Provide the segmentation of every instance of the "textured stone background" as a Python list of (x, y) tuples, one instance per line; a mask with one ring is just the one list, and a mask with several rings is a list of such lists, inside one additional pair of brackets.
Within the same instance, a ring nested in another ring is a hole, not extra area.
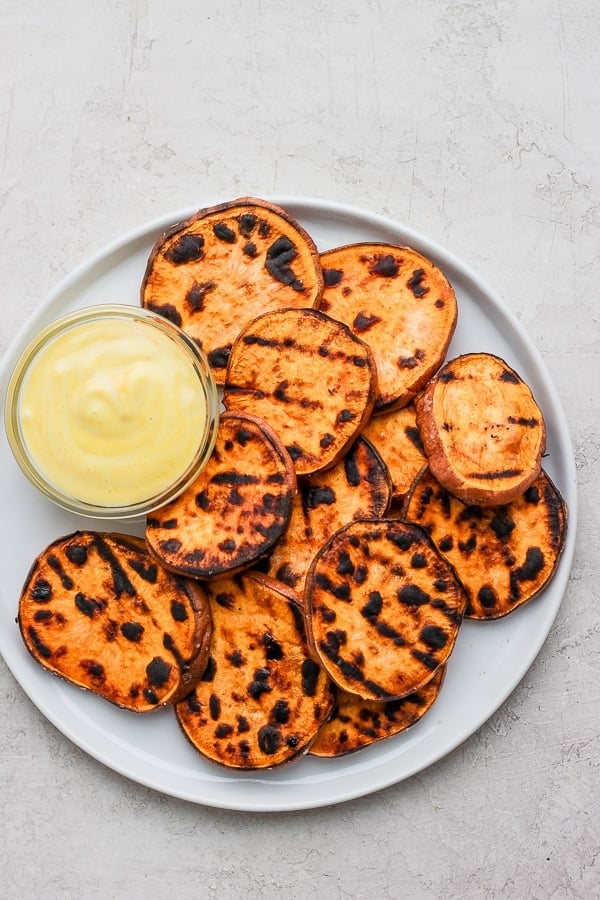
[(0, 231), (2, 243), (0, 350), (59, 279), (114, 237), (170, 210), (246, 194), (298, 194), (342, 201), (392, 216), (433, 239), (468, 262), (497, 292), (530, 333), (550, 371), (565, 408), (575, 449), (580, 487), (580, 528), (571, 581), (555, 624), (535, 664), (506, 703), (472, 738), (436, 765), (398, 786), (334, 808), (287, 814), (251, 815), (201, 808), (160, 795), (121, 778), (77, 749), (39, 715), (0, 660), (0, 895), (7, 898), (305, 898), (533, 898), (539, 900), (600, 897), (599, 758), (600, 649), (599, 586), (599, 373), (598, 280), (600, 265), (600, 7), (597, 0), (464, 0), (367, 0), (336, 4), (318, 0), (227, 0), (181, 4), (146, 0), (3, 0), (0, 4)]

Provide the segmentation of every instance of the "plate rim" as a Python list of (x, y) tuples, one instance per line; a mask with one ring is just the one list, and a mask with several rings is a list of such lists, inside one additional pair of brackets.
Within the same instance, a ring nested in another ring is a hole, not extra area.
[[(25, 679), (18, 675), (5, 648), (5, 636), (0, 628), (0, 651), (13, 677), (43, 716), (72, 742), (90, 756), (120, 775), (159, 792), (196, 804), (244, 812), (282, 812), (304, 810), (334, 805), (377, 792), (412, 777), (442, 759), (471, 737), (500, 707), (513, 692), (532, 666), (547, 638), (563, 601), (571, 571), (577, 530), (577, 474), (571, 436), (561, 401), (543, 358), (526, 330), (512, 311), (477, 273), (457, 256), (429, 238), (398, 220), (347, 203), (305, 196), (276, 195), (262, 197), (290, 211), (302, 223), (302, 214), (334, 217), (388, 230), (391, 236), (402, 233), (404, 242), (421, 251), (443, 269), (458, 272), (495, 308), (519, 340), (540, 374), (565, 451), (561, 459), (566, 483), (562, 488), (568, 508), (568, 528), (560, 561), (552, 581), (558, 596), (545, 620), (545, 627), (534, 642), (526, 665), (515, 680), (497, 695), (492, 709), (484, 712), (467, 729), (428, 757), (424, 764), (415, 763), (400, 774), (392, 773), (371, 784), (356, 785), (334, 798), (305, 796), (278, 802), (269, 796), (269, 802), (219, 797), (193, 797), (185, 790), (157, 785), (156, 780), (120, 765), (79, 737), (72, 728), (66, 728), (60, 717), (44, 709)], [(183, 221), (199, 210), (215, 204), (210, 202), (202, 205), (175, 209), (140, 224), (109, 241), (78, 264), (55, 285), (28, 316), (9, 343), (0, 361), (0, 381), (3, 399), (10, 367), (39, 321), (49, 314), (86, 278), (93, 279), (96, 270), (125, 252), (141, 242), (146, 243), (176, 222)], [(260, 773), (250, 773), (252, 783), (261, 784)], [(220, 779), (216, 778), (210, 784), (218, 784)]]

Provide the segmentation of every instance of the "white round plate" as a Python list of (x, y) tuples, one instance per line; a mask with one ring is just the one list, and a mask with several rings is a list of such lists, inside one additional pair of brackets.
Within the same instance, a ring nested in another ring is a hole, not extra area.
[[(271, 199), (290, 211), (312, 235), (321, 250), (357, 241), (385, 241), (415, 247), (438, 264), (453, 285), (459, 301), (459, 321), (448, 356), (471, 351), (489, 351), (503, 357), (529, 383), (546, 418), (548, 438), (544, 467), (561, 492), (569, 507), (569, 529), (560, 564), (552, 582), (539, 597), (498, 622), (463, 623), (441, 693), (427, 716), (406, 732), (341, 759), (324, 760), (308, 757), (278, 771), (244, 774), (220, 768), (204, 760), (184, 738), (170, 709), (140, 717), (122, 710), (45, 672), (27, 653), (15, 622), (18, 598), (29, 567), (38, 553), (55, 538), (82, 527), (103, 528), (102, 523), (82, 520), (51, 505), (28, 484), (15, 463), (3, 432), (0, 442), (0, 494), (4, 503), (0, 529), (0, 651), (13, 674), (35, 705), (70, 740), (114, 771), (163, 793), (200, 804), (236, 810), (279, 811), (319, 807), (362, 796), (407, 778), (443, 757), (471, 735), (498, 709), (532, 664), (552, 626), (566, 586), (573, 555), (576, 525), (576, 478), (573, 454), (564, 414), (543, 362), (516, 319), (468, 267), (433, 243), (394, 221), (337, 203), (278, 196)], [(71, 309), (102, 302), (138, 303), (140, 283), (153, 242), (170, 224), (188, 217), (196, 209), (187, 209), (160, 218), (117, 240), (65, 279), (39, 307), (9, 347), (0, 367), (0, 385), (4, 399), (8, 378), (25, 343), (47, 323)], [(122, 531), (135, 531), (141, 525), (119, 524)]]

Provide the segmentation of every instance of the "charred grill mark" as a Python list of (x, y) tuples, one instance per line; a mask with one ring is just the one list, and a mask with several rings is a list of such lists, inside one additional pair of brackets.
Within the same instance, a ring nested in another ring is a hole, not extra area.
[(416, 607), (423, 606), (431, 602), (431, 597), (416, 584), (408, 583), (410, 584), (403, 585), (397, 592), (397, 597), (399, 601), (405, 605)]
[(280, 660), (285, 656), (281, 645), (271, 633), (265, 633), (262, 638), (262, 642), (265, 649), (265, 655), (267, 660)]
[(231, 346), (224, 347), (216, 348), (208, 353), (207, 358), (211, 367), (217, 369), (226, 369), (228, 360), (231, 350)]
[(55, 614), (50, 610), (46, 609), (40, 609), (35, 611), (33, 618), (35, 622), (46, 623), (52, 620)]
[(380, 615), (383, 607), (383, 599), (381, 593), (378, 591), (370, 591), (367, 603), (364, 604), (360, 611), (365, 618), (373, 624), (375, 619)]
[(191, 289), (187, 293), (185, 297), (185, 303), (190, 313), (196, 313), (204, 310), (204, 302), (207, 295), (216, 289), (216, 283), (212, 281), (201, 283), (195, 283)]
[(30, 595), (33, 600), (37, 603), (47, 603), (51, 600), (52, 594), (52, 588), (50, 583), (45, 579), (41, 577), (38, 577), (31, 588)]
[(485, 472), (476, 471), (468, 474), (468, 477), (477, 480), (490, 480), (514, 478), (522, 474), (522, 470), (517, 468), (506, 468), (508, 469)]
[(179, 327), (182, 325), (182, 317), (180, 313), (173, 304), (161, 304), (150, 301), (146, 303), (146, 307), (151, 311), (161, 316)]
[(258, 257), (258, 249), (256, 244), (252, 241), (247, 241), (244, 245), (242, 249), (243, 254), (248, 257), (252, 259)]
[(424, 269), (420, 268), (413, 271), (412, 277), (408, 280), (407, 285), (415, 297), (419, 299), (426, 295), (429, 291), (429, 287), (422, 284), (425, 277)]
[[(130, 559), (128, 562), (131, 568), (145, 581), (151, 584), (155, 584), (157, 582), (158, 574), (158, 569), (157, 565), (151, 562), (146, 562), (142, 560), (134, 559)], [(168, 527), (167, 523), (163, 523), (163, 527)]]
[(87, 598), (82, 592), (77, 592), (74, 599), (75, 606), (82, 614), (90, 618), (93, 618), (95, 614), (103, 611), (106, 607), (106, 602), (102, 600), (96, 600), (91, 598)]
[(408, 439), (413, 445), (421, 454), (425, 455), (424, 447), (422, 442), (418, 428), (413, 426), (409, 426), (404, 429), (405, 434)]
[(287, 724), (290, 717), (290, 710), (288, 702), (283, 697), (276, 702), (271, 711), (271, 717), (277, 724)]
[(188, 620), (188, 611), (184, 603), (180, 601), (176, 600), (172, 600), (170, 607), (171, 616), (175, 622), (182, 622)]
[(420, 635), (421, 640), (429, 647), (434, 650), (442, 649), (448, 643), (448, 634), (441, 627), (434, 625), (429, 625), (422, 628)]
[(236, 236), (235, 231), (224, 222), (219, 222), (214, 225), (212, 230), (214, 234), (219, 240), (229, 244), (232, 244), (236, 242)]
[(373, 314), (371, 315), (366, 315), (361, 312), (355, 318), (352, 324), (352, 327), (355, 332), (364, 333), (371, 329), (375, 325), (382, 321), (381, 318)]
[(327, 268), (323, 268), (324, 283), (326, 287), (334, 287), (338, 285), (341, 281), (343, 277), (343, 272), (342, 270)]
[(78, 566), (83, 566), (87, 562), (88, 556), (88, 551), (86, 546), (82, 544), (71, 544), (66, 547), (65, 551), (65, 555), (71, 564)]
[(497, 538), (501, 540), (509, 537), (516, 526), (514, 521), (506, 511), (503, 510), (496, 513), (490, 522), (490, 527), (495, 534)]
[(382, 637), (391, 639), (393, 641), (394, 645), (400, 647), (405, 645), (405, 640), (399, 632), (386, 622), (376, 621), (375, 626), (377, 631)]
[(215, 730), (215, 737), (219, 739), (223, 739), (228, 737), (232, 735), (234, 730), (232, 725), (225, 723), (220, 723)]
[(209, 699), (209, 713), (213, 721), (218, 721), (220, 717), (221, 713), (221, 704), (220, 699), (217, 694), (211, 692)]
[(171, 671), (171, 665), (159, 656), (155, 656), (151, 661), (146, 668), (146, 672), (149, 684), (158, 688), (163, 687), (168, 681)]
[(336, 501), (336, 494), (330, 486), (325, 486), (306, 484), (301, 485), (301, 496), (302, 508), (306, 511), (317, 508), (322, 505), (333, 505)]
[(257, 216), (251, 213), (243, 213), (238, 218), (238, 227), (240, 235), (246, 238), (249, 238), (256, 226), (257, 222)]
[(42, 657), (47, 659), (52, 656), (52, 650), (40, 637), (37, 631), (33, 626), (28, 626), (28, 634), (32, 644), (38, 654)]
[(374, 265), (370, 269), (371, 273), (382, 277), (391, 278), (397, 277), (399, 269), (399, 261), (395, 259), (393, 255), (386, 255), (378, 258)]
[(333, 595), (337, 599), (347, 602), (351, 602), (350, 590), (349, 586), (343, 583), (338, 585), (334, 585), (326, 574), (322, 573), (317, 573), (315, 580), (315, 583), (322, 589)]
[(545, 500), (547, 512), (547, 517), (549, 532), (549, 542), (551, 547), (556, 551), (561, 545), (564, 535), (564, 520), (562, 503), (555, 493), (551, 486), (547, 484), (544, 491)]
[(104, 682), (106, 678), (105, 670), (101, 663), (95, 660), (89, 659), (82, 659), (80, 662), (80, 666), (93, 681), (98, 682)]
[(266, 255), (265, 266), (270, 275), (277, 281), (287, 286), (298, 292), (302, 292), (304, 288), (302, 281), (297, 278), (290, 265), (297, 256), (297, 249), (291, 240), (287, 237), (282, 235), (274, 241), (268, 249)]
[(258, 733), (258, 744), (261, 751), (266, 755), (273, 755), (278, 751), (282, 743), (282, 734), (277, 724), (269, 724), (262, 727)]
[(56, 573), (60, 579), (62, 585), (65, 590), (71, 590), (74, 585), (73, 581), (69, 575), (65, 571), (59, 559), (54, 554), (50, 554), (47, 559), (48, 564)]
[(226, 485), (239, 487), (245, 485), (252, 485), (259, 484), (260, 480), (258, 476), (247, 474), (234, 470), (230, 470), (215, 474), (211, 479), (211, 483), (218, 485)]
[(95, 534), (93, 541), (94, 545), (101, 559), (108, 563), (111, 570), (114, 594), (119, 599), (124, 592), (130, 596), (135, 596), (136, 592), (135, 588), (127, 576), (123, 567), (108, 545), (99, 534)]
[(316, 693), (320, 671), (319, 667), (315, 661), (307, 657), (303, 662), (301, 668), (301, 677), (302, 689), (305, 696), (313, 697)]
[(184, 264), (200, 260), (204, 257), (203, 249), (204, 243), (204, 239), (202, 235), (187, 233), (177, 239), (165, 253), (165, 258), (174, 265), (178, 266)]
[(404, 369), (415, 369), (426, 358), (426, 354), (423, 349), (417, 348), (412, 356), (408, 357), (399, 357), (397, 361), (399, 368)]
[(248, 694), (255, 700), (260, 700), (260, 697), (265, 693), (270, 693), (272, 690), (272, 686), (267, 683), (267, 681), (270, 675), (270, 670), (267, 666), (256, 670), (255, 669), (253, 681), (248, 685), (247, 690)]
[(523, 417), (517, 417), (509, 416), (508, 419), (509, 424), (515, 424), (524, 427), (528, 428), (532, 428), (536, 427), (539, 423), (537, 419), (533, 417), (529, 418)]
[(208, 491), (205, 489), (196, 494), (194, 500), (195, 504), (201, 509), (205, 512), (210, 509), (210, 499)]
[(495, 607), (498, 602), (498, 597), (493, 588), (489, 585), (483, 585), (478, 592), (477, 598), (481, 606), (485, 609), (491, 609)]
[(450, 606), (441, 598), (437, 598), (432, 600), (431, 604), (432, 608), (441, 612), (449, 622), (451, 624), (455, 626), (459, 625), (462, 617), (458, 610)]
[(435, 671), (438, 668), (439, 664), (433, 655), (427, 652), (423, 652), (415, 648), (411, 650), (411, 655), (416, 659), (422, 663), (425, 667), (431, 671)]
[(121, 623), (120, 630), (123, 636), (130, 642), (137, 643), (141, 640), (142, 635), (144, 631), (144, 627), (140, 623), (130, 621)]

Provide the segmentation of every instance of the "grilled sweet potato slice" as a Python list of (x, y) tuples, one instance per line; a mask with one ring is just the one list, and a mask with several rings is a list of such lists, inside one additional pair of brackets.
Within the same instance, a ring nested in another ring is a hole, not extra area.
[(305, 753), (333, 708), (333, 692), (331, 682), (311, 656), (307, 643), (302, 609), (298, 597), (288, 588), (262, 575), (246, 573), (237, 576), (214, 579), (207, 585), (214, 628), (210, 662), (203, 680), (176, 708), (177, 718), (184, 732), (197, 750), (210, 760), (237, 769), (269, 769), (291, 761)]
[(146, 526), (146, 540), (151, 553), (164, 566), (176, 572), (200, 579), (207, 579), (226, 572), (237, 572), (247, 567), (268, 552), (288, 526), (296, 487), (295, 471), (290, 458), (273, 429), (263, 421), (249, 414), (224, 413), (220, 419), (214, 450), (206, 466), (194, 482), (181, 495), (148, 516)]
[(19, 603), (18, 623), (27, 649), (45, 669), (128, 710), (144, 713), (175, 702), (189, 692), (204, 672), (208, 659), (211, 629), (208, 600), (200, 585), (167, 572), (154, 562), (141, 539), (118, 534), (79, 531), (52, 542), (35, 560), (26, 580)]
[(357, 518), (380, 517), (387, 512), (391, 499), (391, 482), (387, 468), (371, 444), (360, 436), (341, 461), (329, 470), (299, 480), (298, 492), (295, 498), (289, 527), (265, 561), (268, 573), (301, 593), (304, 588), (306, 574), (316, 553), (338, 528)]
[(317, 307), (350, 326), (355, 334), (370, 344), (374, 353), (377, 367), (378, 391), (375, 406), (376, 410), (407, 405), (442, 363), (456, 326), (457, 304), (453, 289), (441, 270), (421, 254), (411, 248), (379, 243), (357, 243), (333, 249), (320, 254), (326, 286)]
[(403, 509), (403, 517), (424, 526), (440, 553), (452, 564), (469, 597), (465, 617), (484, 620), (503, 617), (539, 594), (548, 583), (556, 569), (566, 536), (567, 520), (566, 506), (558, 490), (544, 471), (524, 493), (510, 503), (492, 507), (465, 505), (446, 491), (436, 480), (426, 466), (414, 483)]
[(404, 697), (422, 688), (448, 659), (454, 646), (466, 603), (466, 595), (449, 565), (437, 551), (422, 529), (413, 524), (387, 518), (379, 520), (357, 520), (339, 530), (316, 556), (308, 575), (304, 597), (308, 622), (308, 632), (315, 652), (334, 682), (340, 687), (365, 699), (381, 701)]
[(368, 440), (380, 454), (388, 469), (392, 480), (392, 498), (395, 504), (403, 501), (414, 479), (427, 461), (416, 422), (416, 407), (412, 403), (404, 407), (381, 414), (372, 416), (362, 432), (362, 436)]
[(417, 422), (432, 474), (448, 491), (467, 504), (496, 505), (510, 502), (524, 492), (538, 476), (546, 441), (546, 429), (544, 419), (529, 387), (505, 361), (490, 353), (469, 353), (449, 361), (428, 384), (416, 402)]
[(331, 758), (343, 756), (404, 731), (420, 720), (431, 707), (437, 698), (445, 676), (445, 667), (440, 667), (431, 680), (419, 690), (400, 699), (388, 701), (369, 701), (341, 689), (337, 689), (337, 697), (333, 712), (329, 720), (323, 725), (309, 751), (311, 755), (324, 758)]
[(225, 408), (253, 412), (270, 423), (280, 436), (294, 463), (297, 475), (307, 475), (330, 467), (344, 454), (371, 415), (376, 389), (376, 374), (372, 353), (366, 344), (354, 336), (345, 325), (316, 310), (291, 308), (261, 315), (244, 329), (233, 344), (228, 364), (223, 400)]
[(294, 218), (279, 206), (257, 198), (242, 198), (200, 210), (188, 220), (174, 225), (157, 240), (150, 254), (141, 288), (141, 304), (170, 319), (198, 342), (209, 360), (217, 383), (222, 384), (231, 345), (239, 330), (254, 317), (268, 310), (283, 307), (310, 307), (321, 296), (323, 281), (318, 252), (312, 238)]

